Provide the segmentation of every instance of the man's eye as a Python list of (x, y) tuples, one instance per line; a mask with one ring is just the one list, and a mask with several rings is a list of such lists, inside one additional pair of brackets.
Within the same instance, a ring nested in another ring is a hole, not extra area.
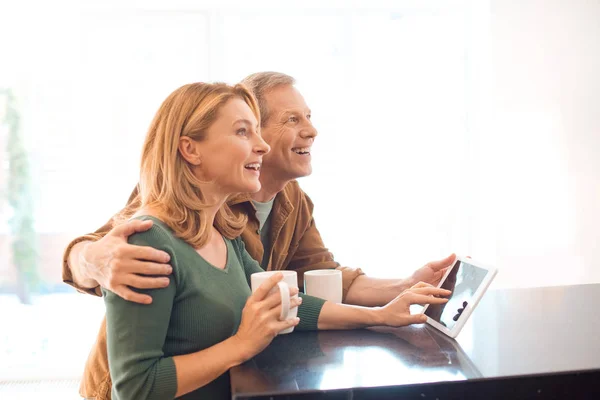
[(311, 120), (311, 114), (307, 114), (306, 118), (309, 120)]
[(294, 123), (298, 122), (298, 118), (295, 116), (290, 116), (288, 119), (289, 122), (293, 122)]

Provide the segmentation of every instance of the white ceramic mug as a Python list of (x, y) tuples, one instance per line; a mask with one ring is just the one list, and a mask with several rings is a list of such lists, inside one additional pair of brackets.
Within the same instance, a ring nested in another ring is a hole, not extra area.
[[(298, 298), (297, 294), (290, 298), (289, 294), (291, 287), (298, 288), (297, 279), (297, 273), (294, 271), (267, 271), (251, 274), (251, 288), (253, 293), (268, 279), (273, 275), (279, 272), (283, 273), (283, 278), (272, 291), (279, 290), (282, 301), (282, 308), (280, 316), (280, 320), (288, 320), (296, 317), (298, 308), (296, 307), (290, 309), (291, 298), (292, 299)], [(285, 334), (290, 333), (294, 330), (293, 326), (279, 332), (279, 334)]]
[(336, 303), (342, 303), (342, 274), (340, 270), (312, 270), (304, 273), (304, 289), (305, 293), (311, 296), (317, 297)]

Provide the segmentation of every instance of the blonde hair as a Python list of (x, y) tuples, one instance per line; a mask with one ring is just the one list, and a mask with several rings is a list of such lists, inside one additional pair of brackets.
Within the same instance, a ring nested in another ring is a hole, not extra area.
[(245, 85), (253, 94), (257, 101), (262, 120), (261, 124), (264, 126), (270, 117), (270, 113), (265, 98), (266, 93), (276, 87), (286, 85), (293, 86), (296, 82), (294, 78), (283, 73), (268, 71), (251, 74), (243, 79), (241, 83)]
[[(138, 199), (133, 200), (131, 205), (121, 216), (122, 220), (132, 216), (137, 210), (145, 207), (152, 209), (155, 216), (171, 228), (177, 236), (196, 248), (202, 247), (208, 240), (211, 228), (205, 216), (207, 208), (214, 204), (208, 204), (200, 188), (201, 181), (194, 175), (190, 165), (181, 155), (178, 148), (181, 137), (188, 137), (197, 141), (205, 140), (208, 129), (215, 121), (221, 108), (232, 98), (241, 98), (250, 108), (259, 122), (260, 116), (256, 100), (248, 89), (242, 84), (232, 86), (222, 83), (191, 83), (183, 86), (171, 93), (157, 111), (146, 136), (142, 151)], [(247, 216), (235, 216), (225, 203), (218, 211), (213, 224), (223, 236), (232, 239), (241, 234), (247, 222)]]

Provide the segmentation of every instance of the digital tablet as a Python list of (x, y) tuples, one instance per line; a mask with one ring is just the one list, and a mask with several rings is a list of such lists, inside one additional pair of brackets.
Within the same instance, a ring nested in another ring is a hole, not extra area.
[(426, 306), (423, 311), (427, 318), (427, 323), (452, 338), (456, 337), (491, 283), (497, 272), (495, 268), (487, 266), (469, 258), (457, 257), (454, 265), (446, 272), (438, 287), (453, 291), (446, 304), (431, 304)]

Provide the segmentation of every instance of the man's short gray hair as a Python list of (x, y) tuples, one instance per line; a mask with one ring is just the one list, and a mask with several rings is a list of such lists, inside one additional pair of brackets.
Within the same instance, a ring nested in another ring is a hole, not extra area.
[(277, 72), (268, 71), (266, 72), (260, 72), (252, 74), (243, 79), (241, 83), (243, 84), (252, 92), (256, 99), (258, 104), (261, 116), (261, 125), (264, 126), (270, 117), (265, 98), (265, 94), (276, 87), (287, 85), (292, 86), (296, 83), (294, 78), (285, 74)]

